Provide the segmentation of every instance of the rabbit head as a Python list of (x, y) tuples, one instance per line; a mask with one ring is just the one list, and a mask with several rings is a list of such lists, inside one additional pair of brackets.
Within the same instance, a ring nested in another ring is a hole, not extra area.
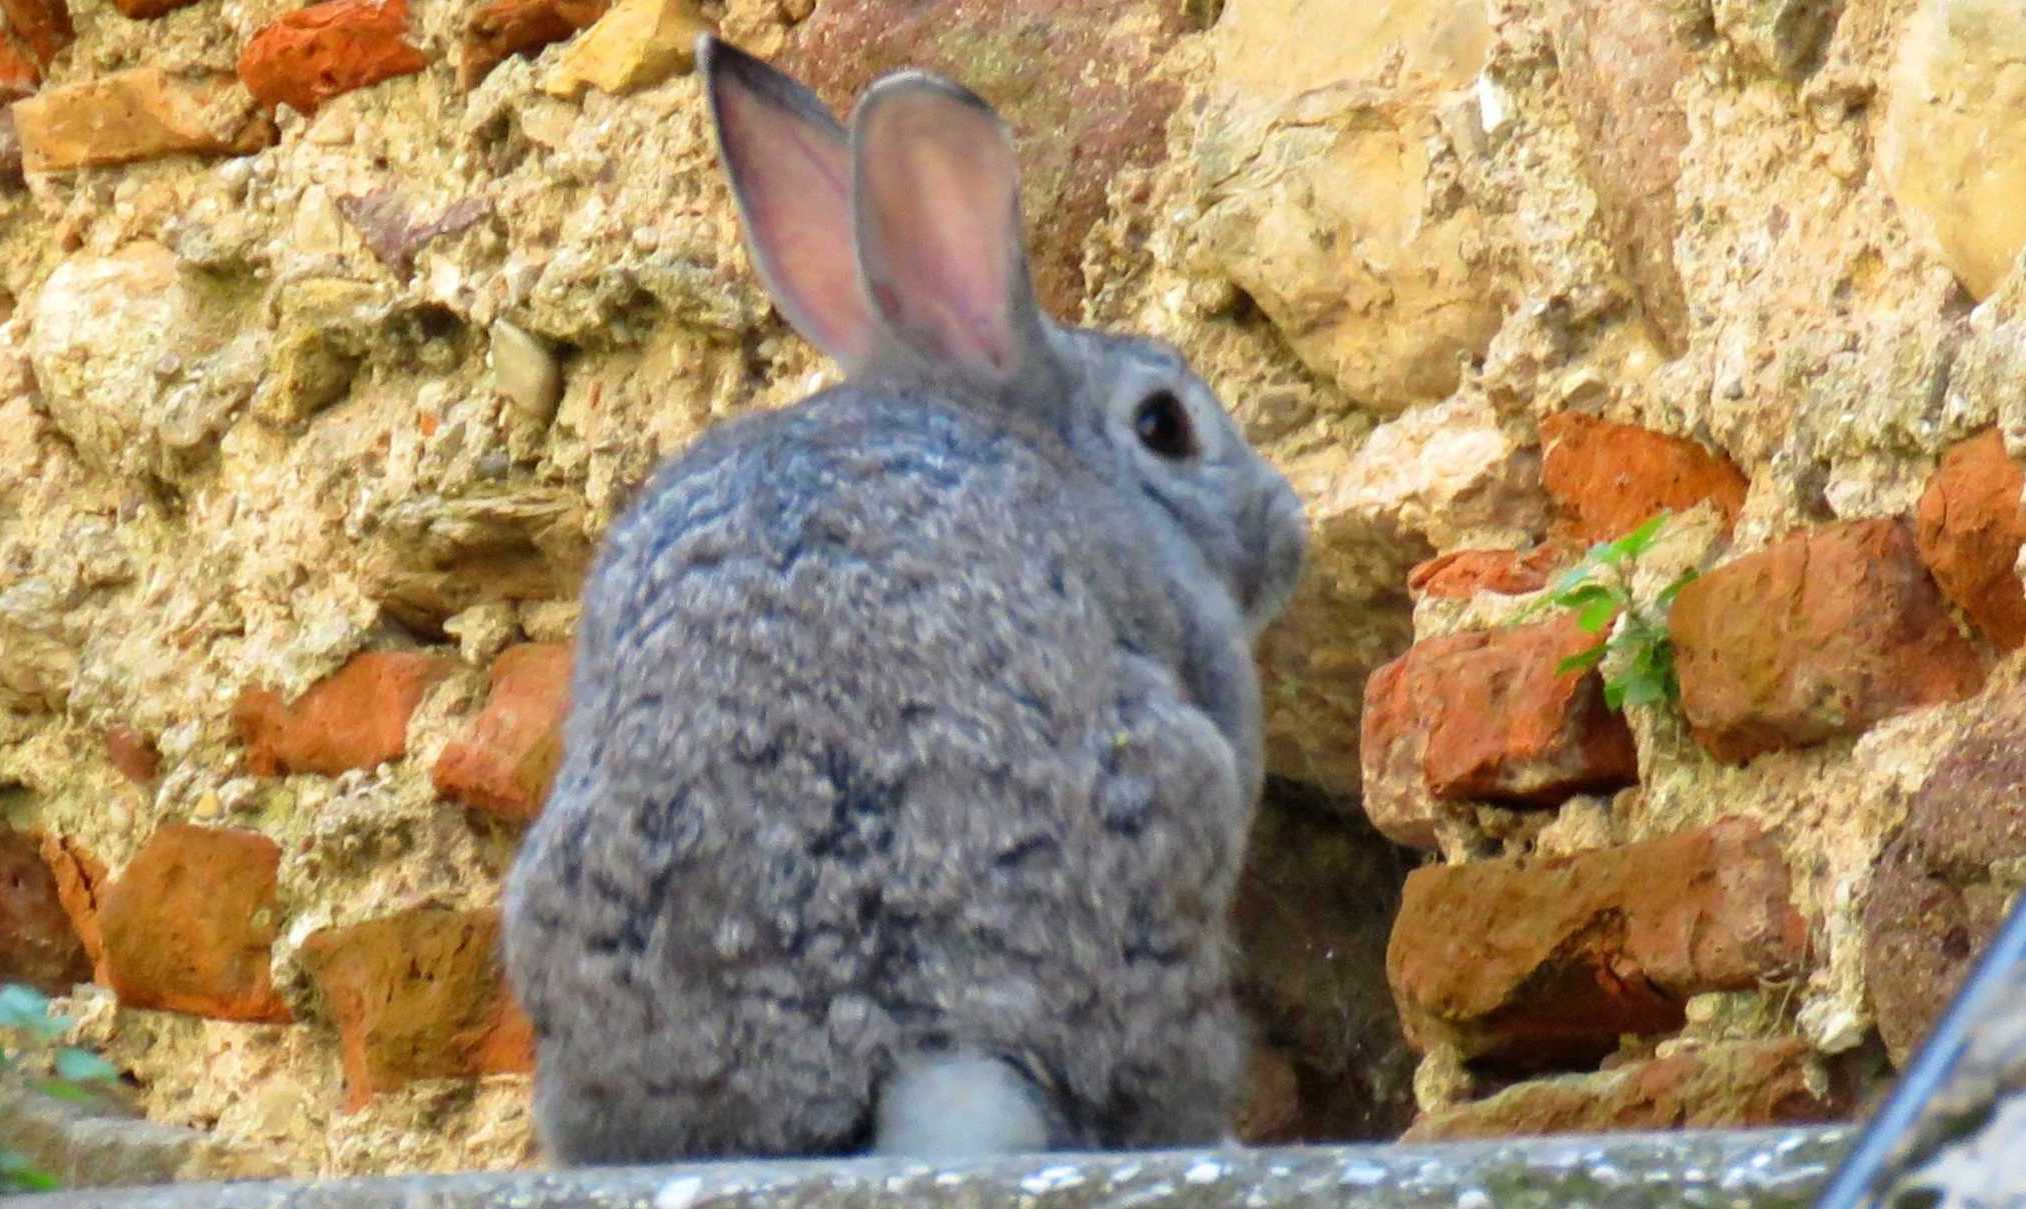
[(855, 108), (848, 133), (809, 89), (737, 48), (704, 34), (697, 47), (723, 163), (732, 183), (752, 261), (785, 319), (856, 381), (994, 410), (1054, 435), (1135, 513), (1180, 590), (1214, 596), (1192, 602), (1211, 628), (1254, 634), (1276, 615), (1295, 585), (1306, 541), (1302, 508), (1286, 479), (1255, 452), (1210, 389), (1173, 348), (1156, 341), (1058, 324), (1038, 307), (1026, 263), (1015, 151), (1005, 125), (982, 99), (949, 81), (914, 70), (886, 76), (870, 87)]

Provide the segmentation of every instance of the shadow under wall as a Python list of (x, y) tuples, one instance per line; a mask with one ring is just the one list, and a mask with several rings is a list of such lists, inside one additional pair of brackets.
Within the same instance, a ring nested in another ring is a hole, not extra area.
[(1239, 1121), (1240, 1134), (1250, 1145), (1393, 1139), (1416, 1115), (1411, 1083), (1418, 1059), (1405, 1041), (1385, 975), (1385, 954), (1406, 874), (1419, 863), (1417, 855), (1388, 841), (1369, 824), (1357, 803), (1287, 780), (1269, 777), (1233, 908), (1243, 958), (1240, 996), (1256, 1031), (1250, 1091)]

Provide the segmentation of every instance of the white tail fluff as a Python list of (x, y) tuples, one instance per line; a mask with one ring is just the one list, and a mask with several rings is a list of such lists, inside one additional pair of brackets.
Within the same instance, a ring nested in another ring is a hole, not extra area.
[(1049, 1148), (1049, 1116), (1041, 1091), (1005, 1061), (972, 1053), (958, 1053), (927, 1058), (898, 1072), (880, 1097), (875, 1148), (881, 1154), (937, 1160), (1002, 1154), (1035, 1153)]

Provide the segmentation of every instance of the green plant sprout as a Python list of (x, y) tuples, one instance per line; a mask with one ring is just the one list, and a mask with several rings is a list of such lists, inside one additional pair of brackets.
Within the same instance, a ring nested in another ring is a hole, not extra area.
[[(42, 1093), (72, 1102), (91, 1099), (90, 1085), (108, 1083), (117, 1078), (118, 1069), (98, 1055), (74, 1046), (56, 1046), (52, 1043), (70, 1027), (69, 1019), (51, 1014), (48, 997), (19, 982), (0, 985), (0, 1073), (21, 1069), (33, 1058), (35, 1069), (52, 1068), (55, 1074), (30, 1076), (30, 1085)], [(59, 1187), (55, 1178), (33, 1166), (25, 1157), (0, 1145), (0, 1193), (44, 1191)]]
[(1550, 607), (1572, 611), (1581, 630), (1600, 635), (1621, 612), (1626, 621), (1616, 634), (1559, 661), (1557, 674), (1586, 671), (1601, 664), (1607, 654), (1624, 653), (1617, 673), (1604, 681), (1604, 700), (1609, 709), (1678, 702), (1680, 694), (1671, 635), (1667, 627), (1667, 610), (1679, 591), (1698, 576), (1691, 567), (1656, 594), (1651, 612), (1641, 609), (1631, 593), (1631, 566), (1656, 542), (1671, 514), (1663, 511), (1616, 540), (1594, 544), (1580, 562), (1557, 578), (1545, 593), (1516, 615), (1515, 622), (1526, 620)]

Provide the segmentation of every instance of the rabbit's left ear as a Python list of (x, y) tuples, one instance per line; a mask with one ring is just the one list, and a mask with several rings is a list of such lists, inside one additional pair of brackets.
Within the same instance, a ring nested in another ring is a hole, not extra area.
[(892, 336), (932, 365), (993, 384), (1014, 378), (1041, 343), (1044, 322), (1034, 301), (1023, 242), (1015, 151), (1003, 123), (981, 98), (944, 80), (915, 71), (882, 78), (862, 98), (852, 120), (853, 201), (859, 265), (870, 306)]
[(863, 364), (874, 344), (874, 329), (858, 278), (850, 216), (850, 156), (846, 132), (809, 89), (765, 63), (706, 33), (697, 40), (697, 56), (705, 82), (722, 160), (730, 178), (756, 268), (779, 309), (795, 329), (851, 372)]

